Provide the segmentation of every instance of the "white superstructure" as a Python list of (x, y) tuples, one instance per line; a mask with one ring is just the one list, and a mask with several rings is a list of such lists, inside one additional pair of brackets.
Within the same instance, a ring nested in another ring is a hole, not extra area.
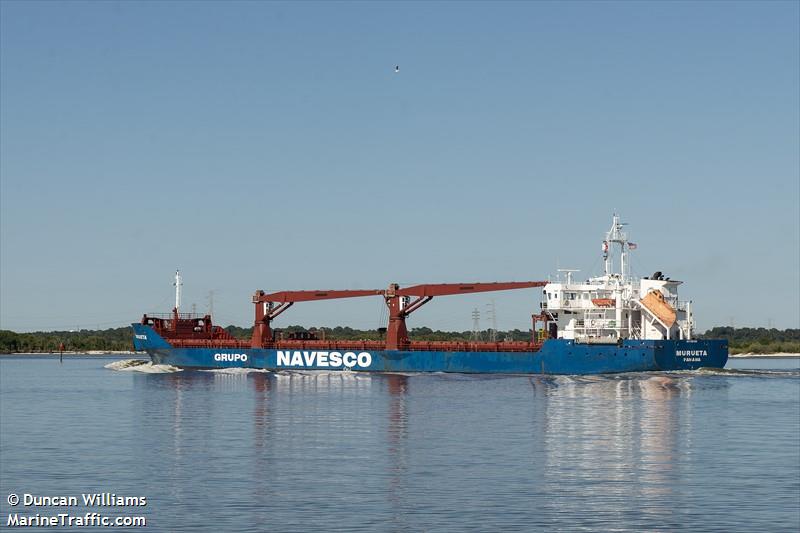
[[(549, 323), (549, 336), (589, 343), (611, 343), (626, 339), (658, 340), (663, 339), (691, 339), (693, 327), (691, 302), (678, 300), (678, 287), (682, 282), (665, 278), (661, 272), (639, 279), (630, 277), (629, 254), (637, 246), (629, 242), (618, 215), (614, 214), (611, 228), (602, 244), (604, 275), (581, 282), (573, 281), (575, 270), (560, 270), (560, 277), (565, 278), (548, 284), (544, 287), (542, 297), (542, 311)], [(615, 272), (615, 262), (619, 265), (619, 270)]]

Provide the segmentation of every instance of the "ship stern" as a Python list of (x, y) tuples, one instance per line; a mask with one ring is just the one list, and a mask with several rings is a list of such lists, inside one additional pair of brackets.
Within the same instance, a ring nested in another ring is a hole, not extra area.
[(668, 371), (675, 370), (695, 370), (701, 368), (723, 368), (727, 362), (729, 353), (728, 348), (728, 341), (724, 339), (699, 339), (695, 340), (668, 340), (658, 341), (655, 350), (655, 362), (659, 369)]

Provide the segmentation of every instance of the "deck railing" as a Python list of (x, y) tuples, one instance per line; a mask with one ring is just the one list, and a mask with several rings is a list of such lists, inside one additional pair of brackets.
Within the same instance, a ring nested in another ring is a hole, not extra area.
[[(155, 318), (159, 319), (168, 320), (174, 319), (174, 313), (147, 313), (145, 317), (151, 318)], [(198, 319), (203, 319), (207, 315), (196, 313), (178, 313), (178, 318), (181, 319), (191, 320)]]
[[(536, 352), (541, 348), (542, 342), (535, 343), (522, 341), (498, 342), (460, 342), (438, 341), (412, 341), (404, 351), (434, 351), (457, 352)], [(280, 340), (271, 343), (264, 347), (270, 349), (301, 350), (353, 351), (383, 351), (387, 349), (384, 341), (354, 340)], [(220, 339), (216, 340), (200, 339), (166, 339), (174, 347), (220, 348), (231, 349), (251, 349), (251, 341), (243, 340), (232, 340)]]

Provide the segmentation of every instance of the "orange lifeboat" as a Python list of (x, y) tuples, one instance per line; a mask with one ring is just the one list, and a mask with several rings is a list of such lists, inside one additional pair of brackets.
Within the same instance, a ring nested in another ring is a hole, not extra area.
[(666, 301), (662, 293), (658, 290), (653, 289), (644, 297), (639, 302), (670, 329), (675, 322), (677, 317), (676, 312)]

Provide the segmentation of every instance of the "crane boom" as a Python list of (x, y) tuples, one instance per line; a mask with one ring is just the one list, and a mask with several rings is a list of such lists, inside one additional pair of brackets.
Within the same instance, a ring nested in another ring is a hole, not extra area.
[(449, 295), (506, 290), (529, 288), (543, 286), (548, 282), (540, 281), (527, 281), (523, 282), (460, 283), (424, 284), (396, 289), (396, 294), (403, 296), (419, 296), (417, 297)]
[[(389, 321), (387, 327), (386, 343), (387, 349), (396, 350), (406, 349), (410, 343), (405, 321), (406, 317), (430, 301), (435, 296), (462, 294), (528, 288), (543, 286), (548, 282), (540, 281), (520, 282), (464, 283), (424, 284), (401, 288), (396, 284), (391, 284), (384, 295), (389, 311)], [(410, 296), (417, 297), (412, 301), (407, 301)]]
[[(524, 281), (517, 282), (461, 283), (423, 284), (402, 288), (397, 284), (390, 284), (386, 290), (369, 289), (365, 290), (317, 290), (283, 291), (268, 293), (257, 291), (252, 300), (255, 305), (255, 325), (251, 342), (252, 347), (264, 347), (274, 342), (271, 326), (270, 322), (287, 309), (298, 302), (382, 295), (390, 313), (386, 334), (386, 348), (391, 350), (406, 349), (410, 343), (405, 322), (406, 317), (437, 296), (508, 290), (538, 287), (546, 285), (546, 281)], [(412, 302), (409, 297), (416, 297)]]
[(385, 292), (381, 290), (304, 290), (302, 291), (283, 291), (266, 294), (259, 294), (258, 299), (259, 302), (274, 302), (278, 303), (310, 301), (368, 296), (381, 295)]

